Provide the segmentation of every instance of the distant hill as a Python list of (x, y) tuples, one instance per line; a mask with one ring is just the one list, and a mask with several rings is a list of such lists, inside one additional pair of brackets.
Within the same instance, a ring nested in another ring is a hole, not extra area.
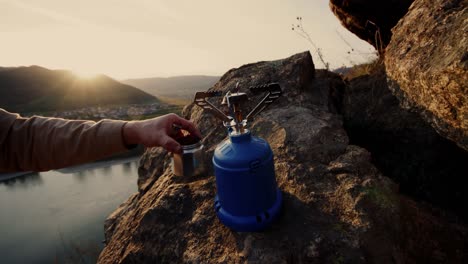
[(120, 82), (134, 86), (162, 99), (164, 98), (179, 99), (183, 101), (191, 101), (194, 97), (195, 92), (200, 91), (204, 91), (213, 86), (221, 77), (218, 76), (191, 75), (193, 76), (179, 76), (164, 78), (157, 77), (153, 78), (131, 79), (123, 80)]
[(38, 66), (31, 66), (29, 67), (0, 67), (0, 107), (9, 111), (23, 113), (34, 112), (57, 111), (67, 110), (91, 106), (106, 105), (135, 104), (157, 102), (155, 97), (132, 86), (120, 83), (104, 75), (99, 75), (93, 78), (87, 79), (83, 79), (78, 77), (69, 71), (63, 70), (51, 70)]
[(353, 67), (347, 67), (344, 66), (337, 68), (331, 71), (338, 74), (342, 74), (343, 75), (351, 71)]
[(14, 67), (0, 67), (0, 71), (8, 70), (16, 68)]

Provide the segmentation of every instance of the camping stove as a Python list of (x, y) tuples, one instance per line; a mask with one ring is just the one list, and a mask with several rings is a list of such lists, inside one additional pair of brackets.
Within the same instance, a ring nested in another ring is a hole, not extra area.
[(242, 111), (243, 104), (249, 100), (248, 95), (239, 91), (237, 85), (235, 90), (227, 92), (223, 98), (222, 104), (227, 106), (228, 114), (224, 113), (207, 100), (207, 98), (223, 96), (221, 92), (197, 92), (193, 102), (222, 121), (227, 130), (229, 137), (217, 146), (212, 160), (215, 172), (217, 191), (214, 207), (218, 217), (223, 224), (236, 231), (259, 231), (269, 226), (278, 215), (282, 204), (282, 195), (276, 183), (273, 159), (273, 153), (268, 143), (263, 139), (253, 136), (246, 127), (248, 122), (252, 121), (253, 117), (259, 113), (281, 96), (282, 90), (277, 82), (248, 88), (252, 94), (266, 93), (265, 97), (245, 116)]

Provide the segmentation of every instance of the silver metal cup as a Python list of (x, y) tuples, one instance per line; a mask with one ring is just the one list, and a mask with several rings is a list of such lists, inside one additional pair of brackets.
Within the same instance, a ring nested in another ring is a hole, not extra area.
[(203, 146), (199, 140), (197, 143), (189, 145), (182, 145), (183, 153), (174, 153), (172, 157), (172, 170), (175, 175), (180, 176), (194, 176), (198, 175), (203, 172), (204, 168), (204, 162), (203, 153), (204, 155)]

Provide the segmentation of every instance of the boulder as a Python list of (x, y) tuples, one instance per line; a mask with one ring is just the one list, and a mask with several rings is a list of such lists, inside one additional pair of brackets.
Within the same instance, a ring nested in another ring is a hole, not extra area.
[(390, 90), (399, 98), (404, 107), (418, 113), (443, 136), (455, 142), (462, 148), (468, 151), (468, 53), (466, 48), (468, 44), (468, 0), (415, 0), (405, 17), (393, 28), (393, 36), (386, 50), (385, 62)]
[(352, 143), (363, 147), (372, 153), (372, 163), (385, 175), (389, 177), (399, 184), (401, 193), (429, 202), (456, 214), (468, 222), (468, 193), (466, 192), (465, 175), (468, 170), (468, 152), (460, 148), (453, 142), (441, 136), (417, 113), (401, 107), (398, 100), (388, 87), (384, 64), (374, 65), (374, 70), (367, 74), (349, 80), (344, 90), (341, 110), (344, 122), (344, 127)]
[[(202, 175), (194, 177), (177, 177), (171, 173), (167, 152), (150, 148), (142, 158), (139, 172), (139, 192), (128, 200), (107, 222), (106, 237), (107, 243), (99, 258), (99, 263), (238, 263), (242, 262), (265, 263), (405, 263), (467, 262), (467, 229), (437, 216), (437, 212), (398, 194), (398, 186), (380, 173), (371, 163), (371, 154), (363, 148), (349, 144), (336, 104), (344, 84), (339, 76), (325, 71), (315, 71), (310, 53), (304, 52), (282, 60), (249, 64), (229, 71), (210, 90), (226, 92), (239, 81), (242, 92), (249, 86), (272, 82), (279, 82), (285, 92), (278, 102), (260, 114), (250, 126), (252, 133), (268, 140), (275, 156), (276, 179), (284, 197), (282, 212), (278, 220), (267, 231), (254, 233), (236, 233), (220, 223), (214, 211), (215, 181), (212, 168), (208, 168)], [(196, 106), (190, 105), (184, 109), (184, 115), (194, 121), (205, 136), (206, 159), (209, 163), (216, 145), (226, 138), (225, 130), (219, 121)], [(252, 106), (260, 97), (253, 97)]]
[(372, 45), (381, 53), (389, 42), (392, 34), (391, 30), (405, 14), (411, 4), (415, 0), (387, 0), (383, 1), (367, 0), (330, 0), (329, 4), (332, 11), (344, 27)]

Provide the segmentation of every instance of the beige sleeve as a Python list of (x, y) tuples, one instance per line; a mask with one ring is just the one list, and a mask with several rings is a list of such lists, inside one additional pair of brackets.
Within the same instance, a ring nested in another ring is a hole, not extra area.
[(122, 131), (125, 121), (109, 120), (103, 120), (98, 122), (90, 121), (40, 117), (23, 118), (16, 114), (0, 109), (0, 171), (43, 171), (75, 165), (100, 159), (127, 150), (123, 142)]

